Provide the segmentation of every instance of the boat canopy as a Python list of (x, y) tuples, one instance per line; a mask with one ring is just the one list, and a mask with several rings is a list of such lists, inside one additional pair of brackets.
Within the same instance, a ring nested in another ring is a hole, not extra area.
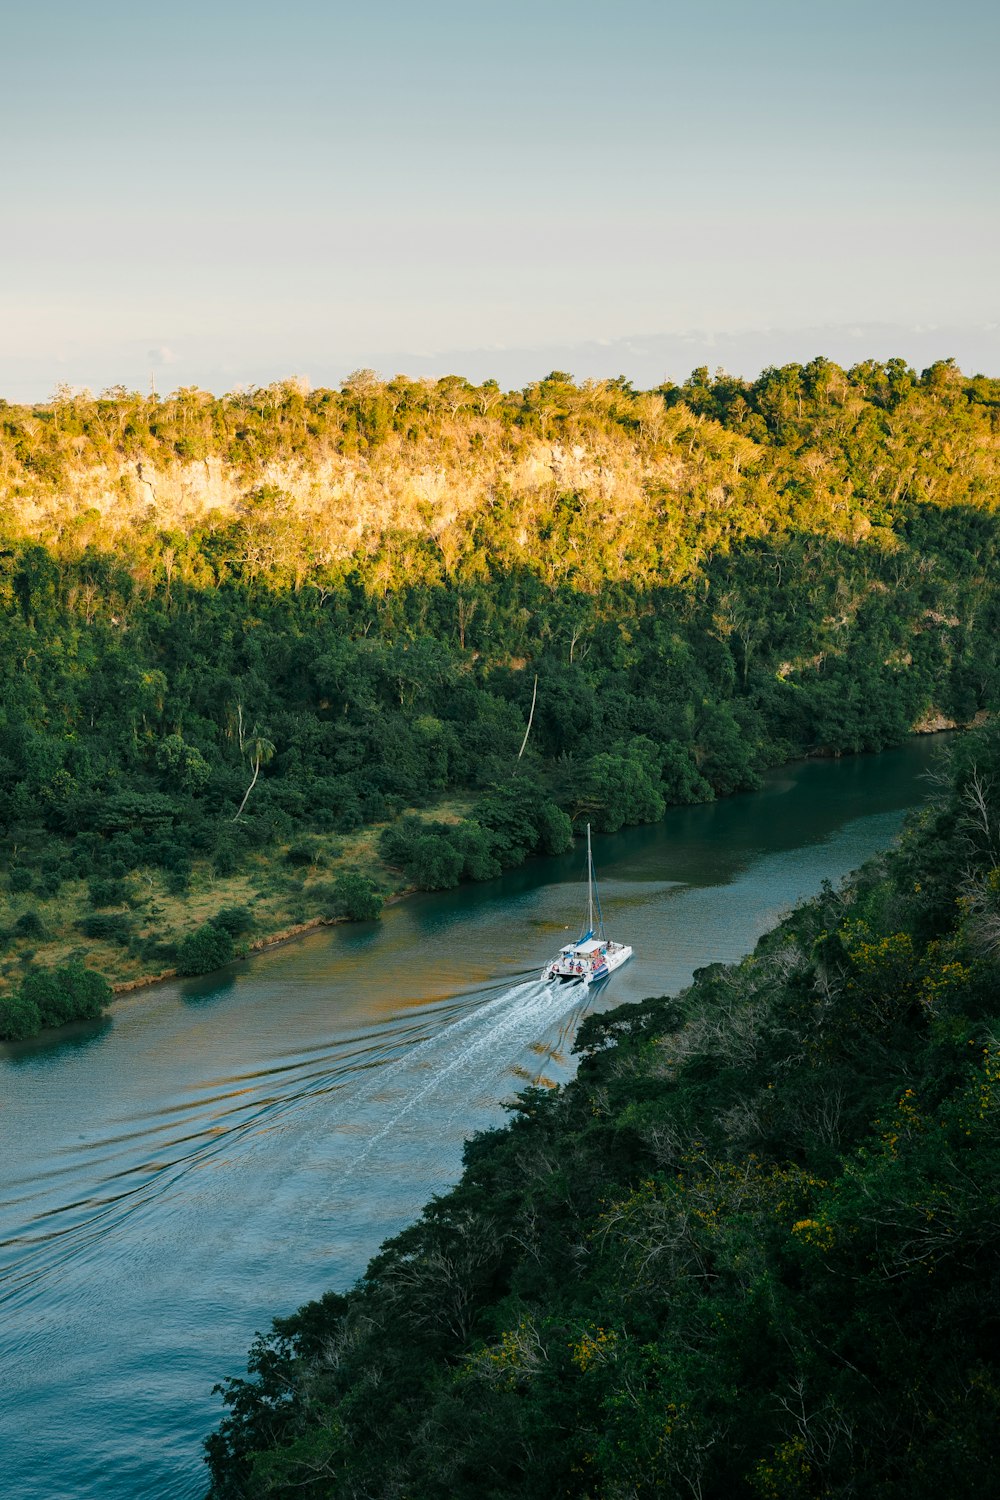
[(596, 939), (587, 939), (579, 942), (573, 946), (573, 951), (579, 954), (587, 956), (601, 949), (605, 944), (602, 940)]

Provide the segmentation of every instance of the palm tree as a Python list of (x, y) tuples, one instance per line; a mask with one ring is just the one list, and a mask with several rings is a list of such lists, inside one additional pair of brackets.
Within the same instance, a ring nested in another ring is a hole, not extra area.
[(253, 765), (253, 776), (233, 821), (238, 821), (245, 807), (247, 801), (257, 781), (261, 766), (268, 763), (272, 758), (275, 752), (275, 745), (256, 730), (247, 743), (247, 749)]

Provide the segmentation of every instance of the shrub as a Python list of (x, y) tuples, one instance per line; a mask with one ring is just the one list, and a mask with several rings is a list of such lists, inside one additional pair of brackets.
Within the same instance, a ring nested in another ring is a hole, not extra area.
[(179, 810), (172, 799), (162, 794), (127, 791), (102, 798), (93, 808), (93, 826), (109, 834), (124, 834), (134, 838), (136, 831), (147, 833), (159, 833), (171, 826)]
[(177, 943), (170, 941), (162, 941), (158, 935), (154, 934), (144, 938), (139, 946), (139, 956), (145, 962), (171, 964), (175, 962), (177, 955)]
[(58, 1026), (72, 1021), (94, 1019), (101, 1014), (111, 999), (111, 988), (102, 975), (79, 964), (72, 964), (61, 968), (37, 970), (27, 976), (20, 987), (19, 998), (22, 1004), (38, 1012), (40, 1026)]
[(504, 867), (516, 866), (534, 852), (554, 854), (565, 852), (572, 844), (572, 828), (568, 817), (537, 785), (527, 778), (520, 778), (516, 781), (497, 785), (481, 800), (477, 812), (477, 821), (493, 834), (493, 852)]
[(501, 865), (495, 854), (495, 841), (491, 831), (483, 828), (476, 819), (466, 819), (458, 826), (456, 842), (463, 855), (463, 878), (475, 881), (484, 881), (497, 877), (501, 872)]
[(117, 943), (123, 945), (129, 941), (133, 925), (131, 917), (125, 913), (98, 914), (94, 913), (80, 919), (76, 925), (85, 936), (93, 940)]
[(440, 890), (454, 888), (460, 881), (465, 861), (464, 852), (453, 840), (449, 829), (444, 825), (430, 826), (427, 832), (414, 839), (409, 848), (404, 868), (408, 877), (419, 887), (426, 890)]
[(192, 793), (204, 788), (211, 774), (211, 769), (200, 750), (194, 746), (186, 744), (181, 735), (173, 733), (160, 742), (155, 755), (155, 763), (167, 785)]
[(125, 880), (99, 877), (91, 880), (89, 884), (89, 895), (91, 904), (95, 907), (107, 907), (124, 904), (129, 898), (130, 892)]
[(191, 976), (211, 972), (232, 960), (235, 952), (232, 936), (225, 930), (211, 923), (207, 923), (180, 941), (177, 952), (177, 968), (180, 975)]
[(453, 888), (461, 880), (489, 880), (500, 874), (503, 868), (516, 865), (535, 852), (562, 853), (572, 844), (572, 828), (569, 818), (532, 783), (526, 782), (495, 789), (481, 800), (476, 816), (456, 824), (423, 821), (411, 816), (384, 830), (379, 839), (379, 851), (388, 863), (401, 867), (410, 881), (421, 889), (434, 890)]
[(187, 847), (170, 839), (158, 839), (154, 847), (155, 855), (158, 863), (167, 871), (183, 871), (186, 877), (190, 871), (190, 860)]
[(41, 1029), (42, 1023), (41, 1016), (37, 1006), (19, 991), (11, 995), (0, 997), (0, 1039), (7, 1041), (15, 1041), (24, 1039), (33, 1035)]
[(62, 977), (62, 982), (70, 987), (76, 1001), (79, 1016), (95, 1017), (103, 1012), (112, 999), (112, 989), (105, 976), (80, 964), (71, 964), (57, 971)]
[(295, 866), (302, 867), (325, 864), (325, 859), (321, 849), (314, 840), (305, 839), (297, 842), (288, 849), (285, 856), (286, 862)]
[(14, 933), (17, 938), (43, 938), (45, 934), (45, 928), (37, 912), (29, 910), (19, 916), (14, 925)]
[(343, 915), (352, 921), (367, 921), (380, 919), (383, 905), (383, 897), (375, 883), (366, 877), (351, 873), (347, 873), (340, 876), (334, 883), (333, 891), (335, 904), (339, 915)]
[(495, 787), (481, 800), (475, 816), (456, 824), (425, 822), (411, 816), (382, 831), (378, 847), (386, 862), (400, 867), (417, 887), (432, 890), (452, 888), (462, 880), (488, 880), (537, 852), (553, 854), (564, 852), (572, 844), (572, 827), (568, 816), (536, 785), (527, 779)]
[(616, 832), (624, 825), (657, 821), (665, 812), (665, 802), (660, 789), (660, 769), (655, 745), (642, 737), (637, 737), (630, 745), (626, 754), (599, 753), (591, 758), (587, 765), (584, 806), (596, 831)]
[(334, 809), (334, 820), (333, 825), (336, 831), (342, 833), (350, 833), (361, 827), (364, 820), (363, 813), (359, 802), (355, 799), (345, 799), (338, 809)]
[(546, 800), (539, 806), (536, 816), (536, 824), (538, 832), (538, 847), (542, 853), (552, 855), (565, 853), (572, 847), (573, 837), (572, 823), (568, 815), (552, 801)]
[(175, 895), (183, 895), (187, 893), (189, 886), (191, 874), (190, 866), (180, 866), (167, 871), (165, 883), (168, 893)]
[(11, 892), (16, 894), (28, 892), (32, 889), (33, 880), (31, 871), (19, 865), (10, 871), (9, 883)]
[(123, 877), (141, 862), (141, 851), (133, 838), (126, 834), (117, 834), (109, 840), (106, 846), (107, 857), (109, 862), (109, 873), (114, 877)]
[(240, 864), (238, 852), (231, 842), (220, 843), (213, 857), (213, 867), (216, 875), (225, 878), (236, 873)]
[(460, 882), (465, 862), (465, 852), (459, 845), (459, 835), (456, 826), (437, 822), (426, 822), (409, 816), (399, 824), (383, 831), (379, 841), (380, 852), (387, 862), (402, 868), (409, 880), (422, 889), (432, 890), (452, 888)]
[(246, 906), (231, 906), (222, 909), (210, 919), (212, 925), (226, 932), (234, 938), (251, 931), (254, 926), (254, 916)]
[(666, 745), (663, 750), (662, 789), (666, 799), (671, 805), (679, 805), (710, 801), (714, 795), (711, 787), (698, 771), (691, 754), (685, 746), (677, 742)]

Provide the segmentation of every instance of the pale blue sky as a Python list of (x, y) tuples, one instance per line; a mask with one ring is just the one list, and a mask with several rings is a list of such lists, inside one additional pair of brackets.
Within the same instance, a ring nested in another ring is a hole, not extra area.
[(57, 383), (148, 385), (152, 366), (159, 390), (194, 382), (216, 389), (300, 372), (328, 384), (362, 363), (387, 371), (496, 373), (518, 383), (566, 362), (578, 375), (627, 372), (648, 383), (701, 362), (754, 366), (867, 341), (875, 355), (940, 353), (1000, 375), (997, 318), (1000, 5), (972, 0), (628, 0), (628, 4), (511, 0), (488, 8), (449, 0), (262, 4), (39, 0), (6, 7), (0, 37), (0, 118), (5, 146), (0, 295), (0, 396), (40, 399)]

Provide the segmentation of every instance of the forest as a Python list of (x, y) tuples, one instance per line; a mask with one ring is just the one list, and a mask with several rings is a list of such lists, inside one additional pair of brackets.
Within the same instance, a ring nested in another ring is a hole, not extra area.
[(927, 805), (892, 852), (793, 912), (737, 966), (701, 969), (687, 992), (590, 1016), (578, 1032), (579, 1075), (561, 1090), (529, 1089), (515, 1101), (509, 1126), (470, 1139), (460, 1184), (427, 1205), (420, 1220), (383, 1246), (354, 1290), (306, 1305), (253, 1345), (248, 1376), (225, 1382), (226, 1417), (208, 1442), (212, 1500), (413, 1500), (700, 1497), (704, 1500), (921, 1500), (995, 1493), (996, 1435), (1000, 1411), (1000, 1150), (1000, 734), (994, 724), (959, 739)]
[(97, 992), (81, 970), (118, 982), (166, 972), (207, 972), (275, 932), (340, 917), (370, 920), (393, 893), (488, 878), (534, 854), (564, 850), (583, 819), (604, 831), (659, 818), (665, 807), (753, 788), (763, 768), (794, 756), (878, 750), (922, 726), (971, 723), (997, 699), (1000, 382), (966, 375), (945, 359), (919, 374), (898, 360), (842, 368), (820, 359), (766, 371), (754, 382), (697, 369), (685, 383), (636, 392), (626, 380), (579, 384), (560, 371), (518, 392), (458, 378), (419, 382), (358, 371), (335, 392), (293, 381), (218, 397), (190, 388), (165, 397), (60, 390), (41, 406), (0, 406), (0, 1037), (21, 1037), (63, 1011), (37, 1004), (55, 986), (92, 1014)]

